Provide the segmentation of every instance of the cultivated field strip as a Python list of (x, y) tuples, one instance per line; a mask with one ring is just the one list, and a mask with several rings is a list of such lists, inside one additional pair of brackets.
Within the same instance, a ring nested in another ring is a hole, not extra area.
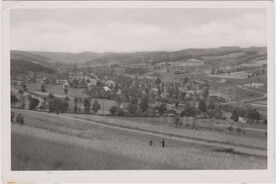
[[(59, 143), (67, 147), (70, 152), (72, 148), (76, 154), (83, 149), (82, 148), (90, 150), (92, 154), (88, 154), (84, 159), (88, 160), (95, 157), (94, 152), (103, 153), (103, 155), (107, 153), (110, 154), (111, 158), (118, 158), (119, 154), (123, 159), (118, 161), (115, 168), (112, 166), (96, 167), (98, 169), (112, 169), (125, 168), (126, 160), (133, 163), (133, 159), (137, 164), (133, 169), (149, 169), (154, 168), (157, 164), (165, 167), (157, 167), (157, 169), (165, 168), (168, 169), (250, 169), (266, 169), (266, 159), (256, 157), (234, 154), (218, 152), (212, 152), (200, 149), (187, 147), (172, 147), (164, 148), (155, 146), (151, 147), (140, 142), (130, 142), (131, 137), (125, 137), (123, 141), (118, 141), (118, 137), (122, 137), (122, 134), (116, 135), (116, 138), (106, 140), (95, 137), (92, 135), (97, 135), (98, 130), (91, 130), (92, 138), (87, 139), (72, 135), (59, 133), (38, 128), (30, 127), (28, 124), (23, 126), (14, 124), (12, 126), (12, 133), (14, 136), (18, 135), (22, 135), (30, 137), (30, 140), (44, 140), (50, 143), (48, 152), (51, 152), (51, 155), (61, 154), (63, 153), (57, 153), (55, 149), (51, 149), (51, 142), (54, 144)], [(27, 151), (28, 155), (36, 154), (36, 149), (41, 151), (45, 150), (42, 145), (37, 147), (32, 148), (32, 142), (29, 142)], [(102, 158), (97, 160), (98, 164), (106, 162), (106, 159)], [(67, 159), (66, 162), (72, 162), (75, 160)], [(91, 165), (88, 169), (92, 169), (96, 166)], [(76, 148), (77, 145), (81, 148)]]
[(177, 137), (207, 142), (216, 143), (221, 143), (229, 145), (237, 146), (246, 147), (259, 150), (266, 150), (266, 142), (265, 138), (261, 138), (241, 136), (230, 135), (225, 133), (205, 131), (195, 130), (191, 130), (183, 128), (175, 128), (162, 125), (154, 125), (146, 123), (132, 121), (107, 117), (99, 116), (84, 115), (66, 114), (68, 116), (81, 119), (103, 124), (125, 128), (150, 132), (162, 134)]
[[(257, 156), (266, 157), (266, 149), (259, 147), (255, 147), (244, 145), (238, 145), (236, 144), (217, 141), (200, 139), (195, 137), (191, 137), (182, 135), (171, 134), (163, 132), (136, 128), (129, 127), (120, 125), (116, 125), (104, 122), (98, 122), (84, 119), (80, 119), (80, 121), (102, 126), (131, 132), (143, 134), (148, 135), (158, 136), (163, 138), (186, 142), (208, 146), (221, 147), (219, 148), (225, 149), (234, 148), (236, 153), (254, 156)], [(76, 118), (65, 117), (73, 120)]]
[[(125, 131), (138, 134), (151, 136), (155, 136), (168, 139), (177, 141), (181, 141), (204, 146), (209, 146), (217, 148), (218, 147), (222, 149), (227, 149), (231, 148), (235, 150), (236, 153), (254, 156), (266, 157), (266, 149), (263, 147), (259, 147), (256, 145), (242, 145), (234, 144), (230, 142), (223, 142), (223, 140), (202, 139), (197, 137), (197, 133), (194, 137), (186, 136), (185, 134), (181, 135), (175, 133), (169, 132), (165, 132), (161, 129), (155, 128), (157, 129), (148, 128), (153, 126), (147, 126), (148, 129), (144, 129), (145, 127), (140, 126), (133, 127), (132, 123), (128, 126), (120, 124), (113, 124), (107, 121), (107, 122), (102, 120), (100, 121), (96, 119), (94, 120), (85, 119), (78, 117), (79, 118), (74, 117), (70, 117), (66, 115), (58, 115), (40, 112), (26, 111), (21, 111), (26, 113), (30, 112), (37, 115), (46, 117), (46, 119), (50, 116), (55, 118), (59, 118), (68, 121), (68, 124), (70, 121), (86, 123), (98, 126), (114, 129), (122, 131)], [(58, 124), (58, 119), (54, 123)], [(94, 116), (89, 116), (94, 119)], [(193, 131), (193, 133), (195, 132), (197, 131)], [(47, 124), (47, 119), (46, 122)]]

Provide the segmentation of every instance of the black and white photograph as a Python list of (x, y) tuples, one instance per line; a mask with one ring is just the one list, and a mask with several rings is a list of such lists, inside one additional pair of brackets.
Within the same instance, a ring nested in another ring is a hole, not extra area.
[(269, 167), (268, 150), (269, 146), (268, 137), (270, 124), (275, 122), (268, 116), (269, 90), (268, 76), (271, 64), (269, 60), (269, 22), (267, 6), (251, 6), (215, 8), (191, 7), (161, 7), (155, 6), (126, 8), (126, 6), (114, 7), (110, 6), (98, 8), (93, 6), (77, 8), (59, 8), (17, 8), (9, 10), (9, 62), (9, 95), (10, 105), (6, 104), (6, 108), (10, 107), (9, 120), (6, 122), (10, 128), (10, 171), (75, 171), (146, 170), (245, 170), (266, 171)]

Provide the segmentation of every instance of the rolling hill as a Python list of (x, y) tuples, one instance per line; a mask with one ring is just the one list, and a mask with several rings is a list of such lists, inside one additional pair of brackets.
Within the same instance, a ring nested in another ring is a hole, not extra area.
[(27, 74), (29, 71), (36, 72), (53, 73), (56, 71), (54, 69), (43, 65), (39, 63), (35, 63), (30, 61), (14, 59), (11, 59), (11, 75), (23, 74)]
[(60, 52), (53, 52), (31, 51), (11, 51), (11, 59), (22, 59), (27, 61), (36, 62), (43, 64), (49, 65), (71, 65), (73, 64), (85, 66), (104, 65), (119, 64), (123, 65), (127, 64), (144, 63), (148, 63), (173, 62), (178, 61), (185, 62), (191, 59), (197, 59), (210, 62), (214, 60), (221, 62), (227, 61), (229, 58), (233, 60), (248, 58), (246, 61), (266, 56), (266, 47), (252, 47), (248, 48), (232, 47), (219, 47), (221, 48), (201, 49), (185, 49), (183, 50), (170, 52), (166, 51), (144, 52), (121, 53), (105, 52), (107, 53), (85, 52), (76, 53)]
[(81, 63), (92, 59), (98, 58), (103, 56), (105, 54), (93, 52), (82, 52), (78, 53), (60, 52), (45, 52), (37, 51), (33, 51), (29, 53), (33, 54), (40, 55), (40, 56), (50, 58), (51, 61), (54, 62), (65, 64)]
[[(185, 62), (191, 59), (198, 59), (204, 61), (204, 57), (208, 57), (213, 58), (225, 56), (225, 59), (221, 59), (220, 61), (227, 61), (230, 54), (233, 59), (239, 60), (238, 59), (248, 58), (250, 56), (249, 60), (266, 55), (266, 47), (253, 47), (249, 48), (231, 47), (220, 47), (222, 48), (202, 49), (187, 49), (178, 51), (170, 52), (165, 51), (155, 52), (145, 52), (123, 53), (115, 53), (107, 55), (102, 57), (96, 58), (86, 62), (86, 64), (90, 66), (93, 65), (104, 65), (119, 64), (124, 65), (124, 64), (147, 63), (153, 63), (170, 62), (168, 61), (174, 62), (178, 61)], [(237, 53), (244, 53), (241, 55), (234, 55)]]
[(41, 55), (33, 54), (29, 52), (24, 51), (20, 51), (14, 50), (15, 51), (11, 51), (10, 56), (11, 60), (22, 60), (35, 63), (39, 63), (44, 65), (45, 64), (49, 64), (51, 63), (51, 59)]

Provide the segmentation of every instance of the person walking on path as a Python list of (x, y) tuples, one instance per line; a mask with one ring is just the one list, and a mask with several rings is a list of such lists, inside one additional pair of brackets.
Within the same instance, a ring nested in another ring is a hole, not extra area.
[(165, 141), (163, 137), (162, 143), (161, 141), (162, 147), (165, 147)]

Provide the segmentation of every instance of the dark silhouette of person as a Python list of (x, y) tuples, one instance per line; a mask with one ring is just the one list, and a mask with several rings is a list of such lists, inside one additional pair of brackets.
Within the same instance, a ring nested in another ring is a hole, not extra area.
[(151, 139), (149, 142), (150, 146), (154, 145), (153, 144), (153, 141)]
[(162, 147), (165, 147), (165, 141), (163, 137), (162, 143), (161, 141)]

